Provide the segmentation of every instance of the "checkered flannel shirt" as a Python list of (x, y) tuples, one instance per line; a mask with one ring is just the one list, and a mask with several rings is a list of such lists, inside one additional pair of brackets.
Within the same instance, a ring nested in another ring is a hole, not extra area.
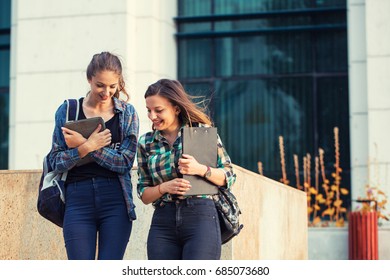
[[(160, 131), (156, 130), (147, 133), (141, 136), (139, 140), (137, 150), (138, 172), (138, 180), (137, 189), (138, 197), (141, 198), (145, 188), (154, 187), (162, 183), (173, 179), (182, 177), (178, 169), (178, 161), (182, 154), (182, 135), (180, 130), (177, 138), (171, 147), (166, 139), (161, 135)], [(234, 184), (236, 178), (230, 158), (223, 146), (221, 139), (218, 134), (217, 141), (217, 149), (218, 153), (217, 160), (217, 167), (224, 171), (226, 179), (226, 187), (229, 188)], [(170, 202), (175, 200), (176, 196), (167, 193), (153, 203), (153, 205), (159, 204), (161, 202)], [(210, 197), (210, 195), (199, 195), (196, 197)]]

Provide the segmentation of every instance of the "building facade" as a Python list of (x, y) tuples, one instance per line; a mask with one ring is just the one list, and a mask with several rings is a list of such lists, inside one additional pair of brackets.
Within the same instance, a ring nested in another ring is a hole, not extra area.
[(303, 169), (304, 158), (309, 155), (312, 171), (320, 148), (324, 149), (327, 175), (331, 178), (335, 162), (334, 127), (339, 127), (340, 159), (343, 186), (350, 191), (345, 197), (346, 208), (353, 209), (358, 205), (352, 201), (365, 194), (365, 185), (377, 186), (386, 193), (390, 193), (390, 150), (386, 125), (390, 120), (390, 80), (386, 76), (390, 61), (390, 22), (386, 13), (390, 8), (390, 0), (273, 1), (269, 0), (246, 1), (234, 0), (152, 0), (134, 1), (119, 0), (109, 5), (103, 0), (76, 0), (57, 2), (46, 0), (0, 0), (0, 169), (38, 169), (42, 167), (42, 158), (50, 148), (55, 112), (64, 99), (82, 97), (88, 90), (85, 70), (93, 54), (103, 51), (110, 51), (119, 55), (123, 60), (126, 83), (141, 121), (141, 134), (152, 128), (146, 113), (143, 95), (148, 85), (163, 77), (179, 79), (192, 95), (203, 97), (234, 163), (257, 173), (259, 160), (263, 165), (263, 174), (276, 180), (283, 177), (278, 136), (283, 136), (286, 176), (292, 186), (297, 184), (293, 155), (297, 155), (301, 184), (305, 173)]

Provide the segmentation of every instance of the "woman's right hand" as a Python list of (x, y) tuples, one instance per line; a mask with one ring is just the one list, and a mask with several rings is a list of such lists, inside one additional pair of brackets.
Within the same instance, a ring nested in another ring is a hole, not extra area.
[(179, 197), (184, 196), (187, 191), (191, 188), (190, 182), (187, 180), (180, 178), (175, 178), (175, 179), (161, 183), (161, 184), (151, 187), (146, 188), (143, 193), (141, 199), (145, 204), (147, 204), (151, 203), (162, 196), (167, 193), (172, 194), (178, 195)]
[(191, 187), (190, 183), (189, 181), (182, 178), (176, 178), (174, 179), (160, 184), (160, 189), (162, 193), (166, 193), (175, 194), (181, 196), (185, 195), (185, 194)]
[(87, 141), (81, 134), (77, 132), (72, 130), (65, 127), (62, 127), (62, 130), (64, 137), (66, 143), (69, 148), (74, 148), (78, 147)]

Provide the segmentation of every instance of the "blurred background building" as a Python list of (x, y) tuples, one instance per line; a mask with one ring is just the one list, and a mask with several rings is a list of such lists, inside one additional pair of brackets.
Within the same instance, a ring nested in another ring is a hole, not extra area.
[(365, 194), (365, 185), (378, 185), (385, 193), (390, 193), (390, 151), (388, 125), (390, 121), (390, 51), (390, 0), (142, 0), (117, 0), (109, 2), (101, 0), (77, 0), (61, 1), (39, 0), (0, 0), (0, 169), (41, 169), (43, 157), (50, 148), (55, 111), (65, 98), (77, 98), (86, 94), (89, 86), (85, 76), (85, 70), (93, 54), (109, 50), (122, 58), (127, 86), (141, 121), (141, 134), (151, 129), (146, 112), (143, 95), (148, 85), (161, 78), (179, 79), (190, 93), (205, 100), (220, 135), (234, 163), (254, 172), (258, 172), (258, 162), (262, 162), (264, 175), (276, 180), (283, 178), (278, 136), (283, 136), (286, 174), (291, 186), (297, 187), (294, 154), (298, 159), (301, 185), (305, 174), (303, 158), (310, 154), (311, 176), (314, 180), (315, 157), (319, 155), (319, 149), (323, 149), (326, 177), (333, 178), (335, 159), (334, 126), (339, 128), (341, 185), (350, 192), (343, 197), (345, 208), (354, 209), (353, 200)]

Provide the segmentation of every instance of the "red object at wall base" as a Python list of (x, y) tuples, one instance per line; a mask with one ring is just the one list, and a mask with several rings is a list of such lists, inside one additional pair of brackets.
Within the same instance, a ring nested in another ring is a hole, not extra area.
[(349, 235), (349, 260), (378, 260), (378, 225), (377, 212), (373, 211), (374, 212), (353, 212), (349, 213), (349, 221), (348, 225)]

